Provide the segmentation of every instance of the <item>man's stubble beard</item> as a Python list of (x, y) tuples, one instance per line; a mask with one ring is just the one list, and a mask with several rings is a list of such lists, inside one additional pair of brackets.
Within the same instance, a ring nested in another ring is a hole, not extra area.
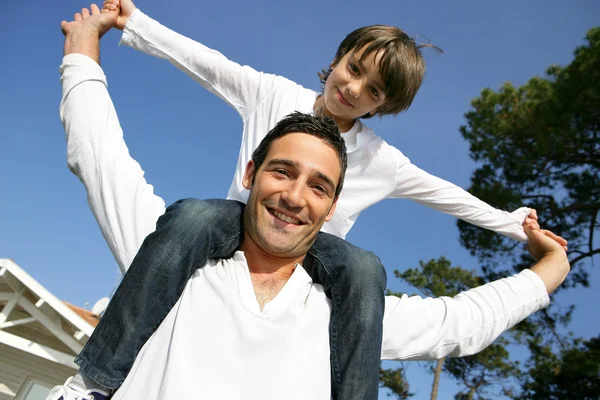
[[(244, 211), (244, 226), (245, 228), (244, 237), (251, 240), (266, 253), (273, 256), (285, 258), (300, 257), (305, 256), (308, 251), (314, 242), (319, 231), (307, 236), (302, 236), (302, 232), (293, 236), (285, 233), (277, 234), (276, 229), (260, 225), (266, 225), (269, 223), (258, 215), (251, 195)], [(266, 209), (265, 205), (259, 204), (258, 206), (262, 208), (264, 213), (271, 215)]]

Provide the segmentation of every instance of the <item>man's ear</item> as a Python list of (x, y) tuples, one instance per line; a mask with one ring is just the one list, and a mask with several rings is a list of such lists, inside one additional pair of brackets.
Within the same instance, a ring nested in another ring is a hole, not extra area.
[(338, 199), (339, 196), (336, 196), (325, 219), (325, 222), (328, 222), (333, 218), (334, 212), (335, 211)]
[(247, 164), (242, 182), (242, 183), (244, 187), (245, 188), (249, 190), (252, 186), (255, 172), (255, 168), (253, 160), (250, 160)]

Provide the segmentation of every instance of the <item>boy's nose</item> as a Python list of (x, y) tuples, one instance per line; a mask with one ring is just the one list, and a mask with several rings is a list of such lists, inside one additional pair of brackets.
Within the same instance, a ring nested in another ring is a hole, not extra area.
[(362, 90), (362, 81), (358, 80), (355, 80), (348, 85), (348, 90), (350, 95), (355, 98), (359, 97)]

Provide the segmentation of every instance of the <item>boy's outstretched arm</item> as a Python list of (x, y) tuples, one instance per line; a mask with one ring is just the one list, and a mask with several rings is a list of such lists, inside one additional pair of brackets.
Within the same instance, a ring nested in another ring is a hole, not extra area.
[(460, 219), (471, 224), (493, 231), (523, 242), (528, 240), (522, 226), (525, 219), (531, 212), (530, 208), (522, 207), (512, 212), (504, 211), (496, 208), (479, 199), (460, 187), (450, 182), (430, 174), (411, 163), (409, 159), (398, 150), (397, 150), (398, 166), (396, 173), (396, 186), (389, 197), (395, 198), (402, 198), (409, 199)]
[(165, 202), (153, 193), (153, 188), (144, 180), (144, 172), (139, 165), (130, 155), (123, 138), (123, 133), (115, 110), (106, 86), (106, 77), (98, 63), (100, 56), (99, 40), (104, 33), (114, 26), (117, 19), (116, 12), (100, 12), (94, 4), (90, 11), (85, 9), (75, 15), (73, 21), (60, 23), (65, 36), (64, 55), (61, 71), (62, 97), (60, 108), (60, 116), (64, 126), (67, 140), (67, 160), (69, 168), (84, 184), (89, 205), (110, 248), (122, 272), (126, 271), (146, 236), (155, 229), (157, 218), (165, 212)]
[(115, 10), (120, 4), (121, 10), (116, 27), (123, 30), (121, 43), (152, 56), (165, 59), (184, 72), (202, 86), (219, 97), (235, 109), (243, 118), (252, 113), (271, 92), (282, 78), (259, 72), (247, 66), (242, 66), (228, 59), (220, 53), (173, 31), (147, 16), (138, 9), (131, 0), (106, 0), (103, 9), (109, 11)]

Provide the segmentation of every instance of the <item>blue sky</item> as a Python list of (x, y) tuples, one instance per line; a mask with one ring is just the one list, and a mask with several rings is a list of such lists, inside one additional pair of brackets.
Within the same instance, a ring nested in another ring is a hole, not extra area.
[[(138, 7), (167, 26), (216, 49), (233, 60), (267, 72), (283, 75), (314, 90), (320, 88), (316, 73), (330, 62), (341, 39), (354, 28), (375, 23), (397, 25), (412, 35), (422, 35), (445, 51), (442, 55), (426, 51), (427, 71), (425, 82), (411, 109), (399, 116), (372, 120), (367, 123), (421, 168), (466, 188), (475, 165), (468, 157), (468, 146), (458, 132), (471, 101), (485, 87), (497, 88), (507, 80), (519, 86), (535, 75), (542, 75), (550, 64), (567, 64), (589, 28), (598, 23), (600, 4), (593, 0), (568, 2), (528, 1), (477, 2), (473, 1), (373, 2), (260, 1), (224, 0), (220, 2), (170, 1), (137, 1)], [(57, 3), (13, 1), (3, 5), (0, 17), (0, 46), (4, 58), (0, 64), (0, 148), (2, 156), (0, 171), (0, 257), (11, 258), (58, 297), (79, 305), (90, 304), (111, 293), (119, 278), (117, 267), (88, 208), (82, 184), (67, 170), (64, 133), (57, 114), (61, 93), (58, 70), (62, 55), (62, 39), (58, 23), (88, 3), (64, 0)], [(225, 197), (234, 172), (242, 123), (235, 112), (166, 62), (117, 46), (121, 32), (109, 32), (102, 41), (102, 63), (130, 151), (146, 171), (146, 179), (168, 203), (184, 197)], [(414, 291), (393, 278), (393, 270), (418, 266), (418, 261), (444, 256), (465, 268), (477, 268), (477, 263), (459, 244), (455, 219), (407, 201), (387, 200), (363, 213), (347, 240), (376, 252), (389, 270), (389, 288), (398, 291)], [(600, 319), (592, 305), (598, 303), (599, 274), (592, 275), (592, 288), (561, 296), (560, 300), (579, 304), (572, 328), (577, 335), (588, 337), (600, 333)], [(405, 363), (415, 399), (429, 399), (431, 378), (419, 364)], [(439, 398), (452, 398), (456, 389), (452, 382), (443, 380)]]

